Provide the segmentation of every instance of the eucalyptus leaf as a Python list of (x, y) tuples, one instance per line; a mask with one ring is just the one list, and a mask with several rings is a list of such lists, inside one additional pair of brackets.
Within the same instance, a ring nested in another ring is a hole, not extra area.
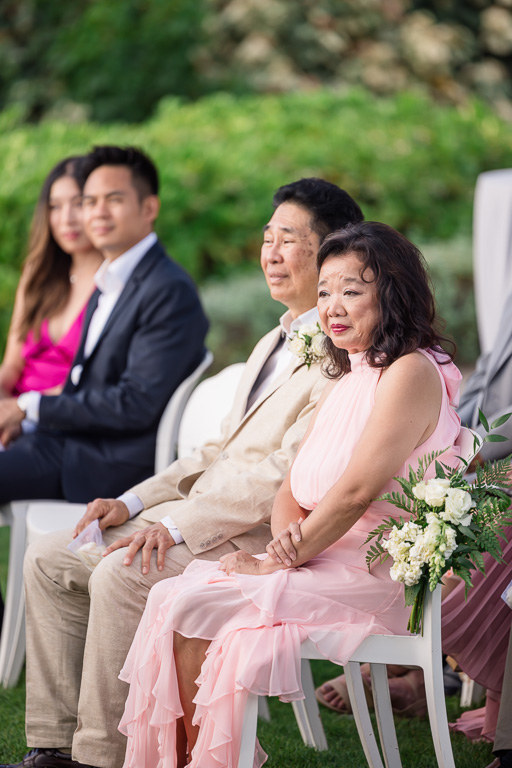
[(484, 428), (486, 432), (489, 432), (489, 425), (487, 420), (481, 409), (480, 408), (478, 412), (479, 414), (479, 419)]
[(472, 530), (468, 527), (460, 525), (461, 526), (458, 526), (460, 532), (461, 532), (468, 537), (476, 541), (476, 537)]
[(512, 415), (512, 413), (507, 413), (496, 419), (491, 425), (491, 429), (495, 429), (507, 422)]

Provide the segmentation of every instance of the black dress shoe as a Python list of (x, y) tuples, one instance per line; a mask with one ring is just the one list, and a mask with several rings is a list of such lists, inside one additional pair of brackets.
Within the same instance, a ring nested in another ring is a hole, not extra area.
[(0, 764), (0, 768), (95, 768), (92, 766), (87, 766), (72, 759), (70, 755), (59, 751), (55, 749), (47, 749), (35, 748), (25, 755), (21, 762), (14, 764)]
[(512, 768), (512, 750), (499, 750), (494, 753), (499, 756), (500, 762), (500, 768)]

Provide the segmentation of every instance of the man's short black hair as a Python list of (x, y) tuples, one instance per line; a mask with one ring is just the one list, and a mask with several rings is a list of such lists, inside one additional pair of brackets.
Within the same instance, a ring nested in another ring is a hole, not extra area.
[(84, 161), (84, 181), (95, 170), (103, 165), (116, 166), (124, 166), (130, 169), (134, 185), (141, 200), (149, 195), (157, 195), (159, 190), (158, 172), (152, 160), (141, 150), (135, 147), (122, 147), (111, 145), (101, 145), (93, 148)]
[(319, 178), (311, 177), (302, 179), (280, 187), (275, 193), (273, 199), (274, 209), (283, 203), (287, 202), (295, 204), (307, 210), (311, 217), (311, 227), (317, 234), (322, 242), (329, 233), (342, 228), (351, 223), (356, 223), (364, 220), (363, 214), (359, 206), (347, 192), (334, 184)]

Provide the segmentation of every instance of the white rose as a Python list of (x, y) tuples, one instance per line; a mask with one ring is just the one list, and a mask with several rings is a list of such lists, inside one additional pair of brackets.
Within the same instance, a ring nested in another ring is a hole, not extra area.
[(447, 492), (445, 502), (445, 508), (440, 514), (444, 520), (453, 524), (462, 525), (468, 525), (471, 521), (472, 515), (467, 513), (473, 507), (473, 502), (472, 498), (468, 492), (460, 488), (450, 488)]
[(425, 500), (426, 483), (422, 481), (421, 481), (411, 489), (415, 497), (419, 500)]
[(425, 499), (426, 503), (432, 506), (442, 506), (449, 486), (449, 479), (441, 479), (435, 478), (427, 481), (425, 492)]
[(294, 354), (299, 357), (305, 354), (306, 349), (306, 345), (305, 341), (298, 336), (296, 336), (291, 340), (289, 342), (288, 347), (290, 351)]
[(324, 334), (319, 332), (312, 338), (311, 347), (313, 353), (316, 357), (320, 358), (325, 355), (325, 351), (324, 342), (325, 338)]
[(319, 333), (318, 325), (308, 324), (304, 324), (300, 326), (300, 327), (298, 332), (300, 336), (307, 336), (312, 337)]

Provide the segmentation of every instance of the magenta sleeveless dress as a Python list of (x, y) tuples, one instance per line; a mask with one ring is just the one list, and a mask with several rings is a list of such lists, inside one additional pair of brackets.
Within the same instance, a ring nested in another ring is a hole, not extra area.
[(41, 325), (39, 340), (36, 340), (32, 329), (28, 333), (22, 349), (22, 356), (25, 362), (23, 371), (13, 390), (13, 396), (32, 390), (42, 392), (65, 383), (67, 377), (79, 345), (87, 303), (81, 311), (69, 329), (60, 340), (54, 343), (51, 338), (48, 331), (48, 319), (44, 319)]
[[(373, 568), (369, 574), (365, 561), (367, 533), (395, 509), (385, 502), (373, 502), (362, 517), (345, 536), (305, 565), (263, 576), (227, 574), (217, 568), (219, 564), (195, 559), (179, 577), (162, 581), (151, 589), (146, 609), (120, 677), (131, 685), (120, 729), (128, 738), (125, 768), (147, 765), (156, 768), (175, 768), (175, 723), (182, 714), (173, 654), (173, 630), (185, 636), (212, 640), (198, 682), (195, 721), (202, 727), (189, 764), (195, 768), (236, 767), (247, 692), (276, 696), (287, 702), (303, 698), (300, 681), (300, 644), (309, 637), (327, 659), (343, 664), (369, 634), (405, 633), (409, 611), (404, 606), (403, 586), (390, 580), (389, 563)], [(350, 356), (352, 371), (337, 382), (319, 412), (313, 429), (294, 462), (291, 477), (292, 491), (300, 506), (312, 510), (343, 472), (371, 412), (380, 371), (367, 366), (363, 353)], [(431, 437), (411, 455), (399, 474), (408, 474), (408, 466), (432, 450), (448, 448), (442, 460), (451, 465), (458, 464), (456, 442), (461, 424), (454, 410), (461, 376), (454, 364), (438, 365), (431, 353), (424, 352), (438, 371), (443, 385), (443, 397), (438, 424)], [(259, 749), (255, 757), (255, 766), (261, 766), (266, 757)], [(391, 480), (381, 492), (393, 489), (398, 485)]]

